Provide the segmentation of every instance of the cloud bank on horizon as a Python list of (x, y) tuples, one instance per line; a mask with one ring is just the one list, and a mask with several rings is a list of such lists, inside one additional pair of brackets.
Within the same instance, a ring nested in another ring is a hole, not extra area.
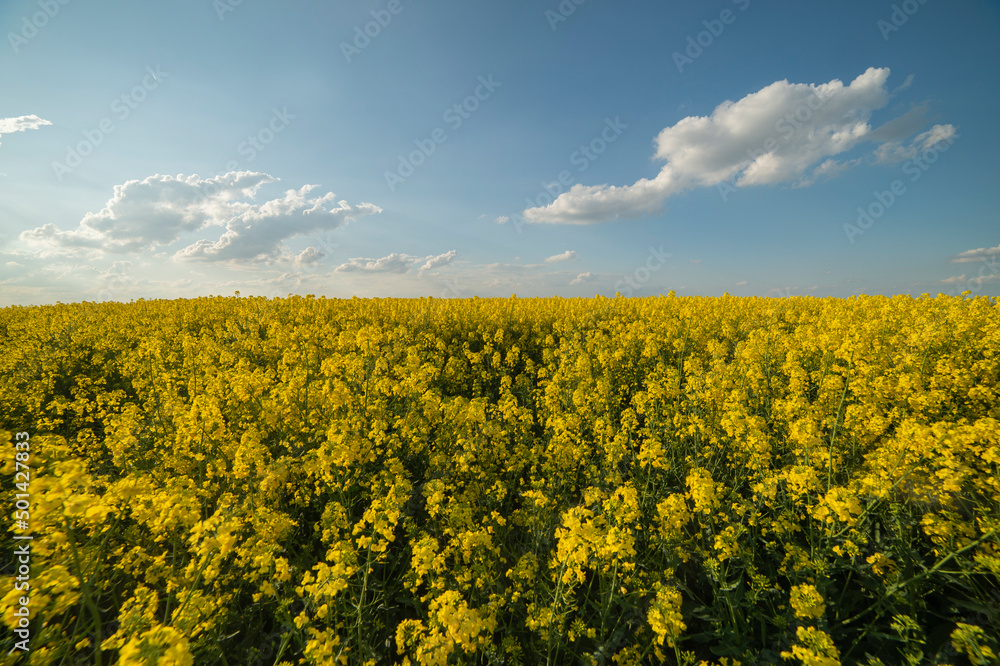
[[(667, 162), (654, 178), (643, 178), (631, 185), (575, 185), (548, 205), (526, 209), (522, 215), (528, 222), (544, 224), (587, 225), (659, 213), (669, 197), (697, 187), (737, 188), (788, 183), (803, 187), (862, 163), (860, 159), (838, 161), (838, 157), (867, 141), (878, 143), (871, 160), (885, 165), (903, 161), (928, 145), (951, 138), (957, 132), (952, 125), (937, 125), (907, 143), (903, 141), (920, 128), (926, 111), (921, 106), (874, 129), (869, 125), (872, 113), (885, 107), (893, 96), (887, 87), (890, 69), (872, 67), (845, 86), (838, 78), (824, 84), (807, 84), (778, 81), (735, 102), (725, 100), (708, 116), (688, 116), (655, 136), (655, 159)], [(896, 90), (908, 87), (911, 77)]]

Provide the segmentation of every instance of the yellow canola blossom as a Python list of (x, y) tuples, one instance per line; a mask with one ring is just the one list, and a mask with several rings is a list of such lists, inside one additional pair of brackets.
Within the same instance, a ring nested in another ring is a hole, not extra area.
[[(801, 664), (884, 663), (996, 662), (995, 590), (1000, 580), (1000, 301), (986, 297), (722, 298), (679, 297), (672, 292), (653, 298), (440, 299), (212, 298), (0, 308), (0, 506), (16, 558), (0, 582), (0, 665), (61, 663), (150, 664), (251, 663), (299, 664), (614, 663), (751, 664), (783, 659)], [(27, 621), (33, 649), (27, 658), (12, 650)]]

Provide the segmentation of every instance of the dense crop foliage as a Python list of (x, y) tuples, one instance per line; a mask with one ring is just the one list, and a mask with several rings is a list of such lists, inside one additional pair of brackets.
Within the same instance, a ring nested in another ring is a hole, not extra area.
[[(0, 663), (63, 664), (591, 663), (996, 664), (1000, 648), (1000, 303), (985, 297), (810, 299), (679, 298), (672, 294), (652, 299), (359, 300), (226, 298), (0, 309), (0, 502), (5, 518), (14, 514), (14, 432), (32, 433), (32, 651), (10, 653), (16, 596), (10, 574), (0, 579), (4, 630)], [(12, 544), (13, 522), (7, 518), (4, 543)]]

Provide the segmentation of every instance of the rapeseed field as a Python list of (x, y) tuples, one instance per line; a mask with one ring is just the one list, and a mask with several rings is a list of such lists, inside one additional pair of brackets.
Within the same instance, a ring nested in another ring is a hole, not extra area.
[[(998, 664), (1000, 645), (1000, 301), (988, 297), (722, 298), (678, 297), (672, 294), (647, 299), (423, 299), (225, 298), (0, 308), (0, 475), (6, 552), (30, 542), (29, 591), (8, 568), (0, 580), (0, 664), (244, 665), (343, 664), (682, 664), (687, 665)], [(29, 608), (30, 651), (17, 650), (20, 607)], [(25, 515), (16, 494), (30, 495)]]

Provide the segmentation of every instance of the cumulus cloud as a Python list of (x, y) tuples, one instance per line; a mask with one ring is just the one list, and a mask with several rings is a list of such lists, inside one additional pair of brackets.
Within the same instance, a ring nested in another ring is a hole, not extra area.
[(314, 247), (308, 247), (295, 257), (294, 263), (301, 266), (309, 266), (317, 264), (326, 256), (326, 253)]
[(549, 257), (544, 260), (547, 263), (552, 263), (576, 260), (578, 256), (576, 251), (568, 250), (561, 253)]
[(593, 281), (597, 278), (593, 273), (588, 271), (588, 272), (581, 273), (568, 284), (575, 285), (582, 284)]
[(113, 196), (99, 212), (86, 214), (76, 229), (63, 231), (50, 224), (21, 233), (21, 239), (65, 250), (91, 249), (114, 253), (134, 253), (169, 245), (179, 240), (182, 234), (199, 231), (209, 226), (224, 226), (227, 230), (216, 240), (200, 240), (176, 253), (178, 259), (209, 261), (230, 261), (273, 260), (284, 255), (283, 241), (289, 238), (337, 228), (364, 216), (380, 213), (382, 209), (370, 203), (353, 204), (337, 200), (332, 192), (317, 197), (311, 194), (317, 185), (306, 185), (297, 190), (287, 190), (283, 196), (258, 204), (253, 201), (260, 187), (279, 180), (267, 174), (243, 171), (229, 173), (211, 178), (157, 175), (115, 186)]
[(382, 212), (379, 207), (364, 202), (355, 206), (343, 200), (337, 201), (333, 192), (314, 198), (308, 195), (316, 186), (306, 185), (298, 190), (288, 190), (282, 198), (272, 200), (258, 206), (251, 206), (228, 221), (225, 233), (216, 241), (201, 240), (179, 251), (176, 256), (181, 259), (193, 259), (213, 261), (224, 260), (273, 260), (282, 255), (282, 241), (288, 238), (341, 227), (361, 217)]
[(27, 115), (18, 117), (4, 118), (0, 118), (0, 139), (4, 134), (8, 134), (36, 129), (42, 126), (53, 124), (50, 121), (43, 119), (36, 115)]
[(970, 263), (978, 261), (989, 261), (994, 258), (1000, 257), (1000, 245), (990, 248), (981, 248), (965, 251), (957, 255), (951, 259), (951, 263)]
[(873, 112), (886, 106), (891, 95), (886, 86), (889, 68), (870, 68), (846, 86), (838, 78), (824, 84), (806, 84), (778, 81), (735, 102), (724, 101), (708, 116), (689, 116), (662, 130), (655, 139), (655, 158), (666, 163), (654, 178), (643, 178), (631, 185), (575, 185), (549, 205), (525, 210), (523, 216), (532, 223), (591, 224), (659, 212), (668, 197), (691, 188), (717, 186), (741, 187), (785, 183), (808, 183), (853, 166), (857, 162), (833, 160), (864, 142), (899, 139), (903, 131), (912, 128), (921, 113), (915, 110), (873, 131), (869, 123)]
[(334, 272), (402, 273), (408, 272), (417, 258), (405, 254), (393, 253), (384, 257), (376, 259), (364, 258), (353, 258), (337, 267)]
[(428, 257), (423, 265), (418, 269), (421, 273), (432, 269), (448, 265), (448, 264), (452, 263), (457, 256), (457, 252), (454, 250), (435, 256)]

